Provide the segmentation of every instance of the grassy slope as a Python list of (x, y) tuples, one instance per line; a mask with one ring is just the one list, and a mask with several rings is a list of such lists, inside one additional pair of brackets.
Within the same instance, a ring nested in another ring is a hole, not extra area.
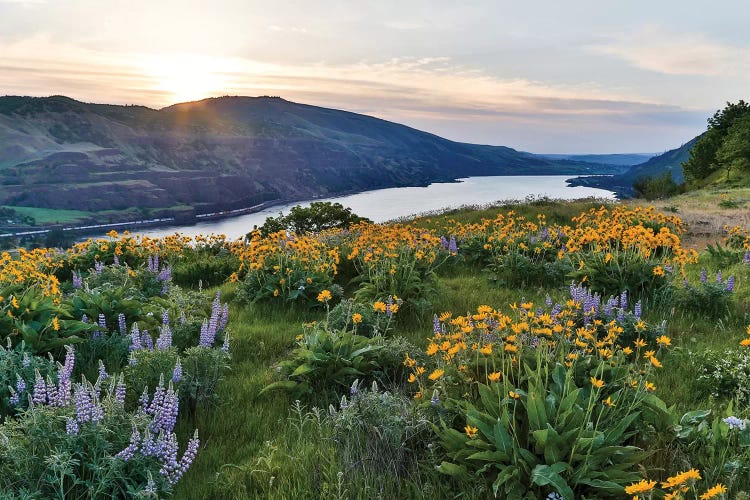
[[(182, 423), (182, 432), (191, 432), (193, 424), (200, 429), (203, 442), (197, 461), (178, 487), (176, 498), (239, 498), (258, 497), (257, 489), (273, 478), (277, 498), (335, 497), (337, 467), (331, 444), (306, 437), (300, 439), (289, 418), (293, 400), (280, 392), (258, 395), (263, 386), (274, 380), (274, 366), (294, 346), (294, 337), (301, 332), (301, 322), (322, 318), (322, 313), (289, 310), (270, 305), (241, 306), (233, 302), (230, 323), (233, 340), (232, 371), (219, 388), (225, 405), (212, 411), (201, 412), (194, 423)], [(721, 349), (735, 347), (750, 319), (750, 272), (740, 264), (724, 271), (726, 275), (737, 274), (738, 307), (718, 323), (671, 311), (666, 306), (660, 310), (646, 310), (648, 322), (667, 320), (676, 350), (664, 362), (665, 366), (656, 382), (659, 396), (682, 411), (710, 406), (708, 399), (684, 381), (695, 379), (688, 358), (688, 351), (708, 348)], [(420, 319), (402, 322), (395, 331), (422, 348), (431, 330), (431, 314), (448, 310), (461, 314), (483, 303), (502, 308), (524, 296), (527, 300), (542, 301), (547, 293), (559, 300), (566, 296), (566, 290), (538, 288), (519, 290), (494, 287), (481, 270), (464, 266), (439, 271), (439, 292), (433, 303), (433, 310)], [(371, 498), (380, 493), (386, 498), (443, 498), (447, 493), (439, 489), (448, 479), (426, 469), (422, 474), (433, 475), (434, 490), (414, 490), (414, 481), (383, 478), (380, 484), (347, 484), (348, 492), (356, 497)], [(593, 204), (580, 202), (565, 204), (541, 202), (536, 204), (514, 206), (516, 212), (531, 217), (544, 212), (550, 222), (559, 222)], [(470, 223), (497, 214), (498, 208), (480, 211), (461, 211), (444, 216)], [(262, 457), (283, 456), (284, 467), (268, 465)], [(221, 296), (231, 301), (235, 285), (224, 285)], [(717, 271), (705, 260), (688, 270), (696, 277), (702, 265)]]
[(33, 217), (37, 224), (50, 224), (76, 222), (94, 215), (90, 212), (75, 210), (48, 209), (42, 208), (19, 206), (8, 206), (5, 208), (11, 208), (20, 214)]

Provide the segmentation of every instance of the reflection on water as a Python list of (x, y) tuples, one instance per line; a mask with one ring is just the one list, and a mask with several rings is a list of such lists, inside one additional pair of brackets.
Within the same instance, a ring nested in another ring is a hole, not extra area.
[[(334, 201), (351, 208), (353, 212), (377, 222), (381, 222), (409, 215), (465, 205), (492, 203), (501, 200), (522, 200), (528, 196), (545, 196), (555, 199), (575, 199), (588, 197), (615, 198), (612, 192), (600, 189), (585, 187), (568, 187), (565, 181), (570, 176), (496, 176), (492, 177), (470, 177), (455, 183), (437, 183), (424, 187), (412, 187), (381, 189), (341, 197), (319, 199), (313, 201)], [(203, 222), (188, 226), (171, 226), (140, 231), (136, 234), (160, 237), (178, 232), (191, 236), (210, 233), (225, 234), (232, 239), (241, 237), (251, 230), (254, 225), (262, 225), (267, 217), (277, 215), (281, 211), (287, 212), (294, 205), (309, 205), (309, 201), (270, 207), (259, 212), (225, 219)]]

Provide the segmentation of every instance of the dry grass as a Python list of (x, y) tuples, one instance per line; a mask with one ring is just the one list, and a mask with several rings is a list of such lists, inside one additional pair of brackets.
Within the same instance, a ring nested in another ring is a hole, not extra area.
[[(645, 206), (654, 205), (661, 211), (665, 213), (675, 213), (681, 217), (687, 226), (687, 232), (683, 240), (684, 246), (701, 251), (709, 244), (721, 242), (726, 234), (725, 225), (730, 227), (739, 225), (746, 228), (750, 228), (750, 188), (738, 188), (723, 190), (704, 190), (688, 193), (664, 200), (650, 201), (638, 199), (624, 202), (632, 206)], [(722, 201), (726, 205), (728, 201), (732, 201), (738, 206), (731, 208), (722, 207)]]

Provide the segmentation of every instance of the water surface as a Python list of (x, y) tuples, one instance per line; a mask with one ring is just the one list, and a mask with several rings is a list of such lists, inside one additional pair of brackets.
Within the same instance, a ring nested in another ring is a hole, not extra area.
[(565, 181), (571, 176), (494, 176), (490, 177), (469, 177), (454, 183), (435, 183), (425, 187), (408, 187), (381, 189), (345, 196), (320, 199), (274, 206), (255, 213), (228, 218), (203, 222), (187, 226), (169, 226), (134, 232), (137, 234), (160, 237), (178, 232), (184, 235), (193, 236), (199, 234), (223, 234), (232, 239), (242, 237), (256, 225), (261, 226), (267, 217), (278, 215), (280, 211), (286, 213), (295, 205), (307, 206), (312, 201), (333, 201), (351, 208), (353, 212), (377, 222), (382, 222), (406, 216), (448, 208), (455, 208), (465, 205), (487, 204), (507, 200), (522, 200), (529, 196), (545, 196), (555, 199), (576, 199), (590, 197), (614, 199), (614, 193), (601, 189), (579, 186), (570, 188)]

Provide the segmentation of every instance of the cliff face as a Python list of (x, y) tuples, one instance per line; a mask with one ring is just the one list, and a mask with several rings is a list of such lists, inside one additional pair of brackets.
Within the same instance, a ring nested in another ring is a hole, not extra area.
[(58, 96), (48, 98), (0, 97), (0, 204), (95, 211), (123, 210), (128, 208), (218, 210), (251, 205), (271, 199), (291, 199), (330, 195), (349, 191), (424, 184), (474, 175), (566, 174), (610, 173), (615, 167), (572, 161), (559, 161), (519, 152), (509, 148), (457, 143), (398, 124), (354, 113), (293, 103), (279, 98), (225, 97), (175, 105), (159, 110), (144, 107), (89, 104)]

